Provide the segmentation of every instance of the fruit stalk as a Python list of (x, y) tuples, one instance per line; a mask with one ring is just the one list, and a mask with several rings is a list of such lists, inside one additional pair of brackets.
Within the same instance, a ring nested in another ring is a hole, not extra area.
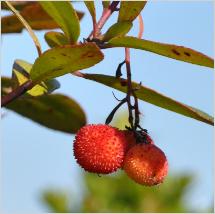
[[(127, 94), (126, 98), (128, 107), (129, 115), (129, 122), (133, 131), (135, 131), (139, 125), (139, 112), (138, 99), (134, 91), (139, 89), (133, 89), (132, 87), (131, 74), (130, 57), (130, 50), (129, 48), (125, 48), (125, 60), (126, 64), (127, 78)], [(132, 110), (136, 111), (135, 112), (135, 123), (133, 120)], [(131, 96), (135, 97), (134, 98), (134, 107), (131, 103)]]

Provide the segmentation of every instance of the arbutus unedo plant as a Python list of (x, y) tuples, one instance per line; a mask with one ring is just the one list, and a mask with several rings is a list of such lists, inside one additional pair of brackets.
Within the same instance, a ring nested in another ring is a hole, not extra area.
[[(108, 174), (120, 169), (124, 169), (128, 176), (139, 184), (150, 186), (162, 183), (168, 171), (168, 164), (165, 154), (155, 145), (146, 128), (140, 125), (139, 99), (165, 109), (202, 122), (211, 125), (215, 124), (213, 117), (202, 111), (173, 99), (145, 86), (141, 82), (137, 83), (133, 82), (130, 59), (130, 48), (139, 49), (181, 61), (211, 68), (214, 68), (214, 60), (204, 54), (189, 48), (181, 46), (156, 42), (142, 39), (144, 27), (141, 13), (145, 7), (147, 1), (116, 1), (96, 2), (103, 5), (102, 15), (97, 21), (95, 5), (94, 1), (85, 1), (84, 3), (91, 15), (93, 28), (88, 37), (79, 39), (80, 33), (80, 21), (83, 16), (82, 12), (75, 10), (72, 3), (68, 1), (11, 2), (3, 1), (3, 8), (11, 10), (14, 15), (2, 17), (2, 33), (9, 33), (20, 32), (25, 28), (29, 33), (35, 45), (38, 55), (33, 65), (23, 60), (16, 60), (13, 65), (12, 78), (2, 77), (2, 99), (1, 106), (11, 110), (40, 124), (49, 128), (71, 134), (77, 133), (74, 143), (74, 155), (79, 165), (87, 171), (99, 174)], [(69, 97), (61, 94), (51, 94), (61, 86), (55, 78), (69, 73), (78, 77), (105, 85), (125, 93), (125, 98), (119, 100), (115, 97), (119, 102), (108, 116), (104, 124), (87, 125), (85, 113), (79, 104)], [(102, 74), (90, 74), (79, 71), (91, 67), (104, 60), (103, 50), (123, 47), (125, 51), (125, 59), (118, 66), (113, 76)], [(118, 109), (127, 103), (129, 126), (125, 126), (123, 131), (109, 125)], [(52, 31), (46, 32), (44, 37), (50, 49), (42, 52), (40, 43), (33, 30), (61, 28), (62, 32)], [(103, 34), (102, 29), (114, 12), (118, 14), (117, 21), (110, 26)], [(131, 30), (136, 19), (138, 19), (138, 37), (126, 35)], [(123, 71), (124, 66), (127, 72)], [(72, 121), (67, 120), (72, 117)]]

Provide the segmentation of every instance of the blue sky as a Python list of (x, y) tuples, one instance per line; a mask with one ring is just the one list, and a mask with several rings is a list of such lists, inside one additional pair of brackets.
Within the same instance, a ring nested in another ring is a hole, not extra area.
[[(2, 164), (2, 207), (5, 212), (41, 212), (47, 210), (40, 202), (40, 192), (49, 187), (61, 188), (73, 191), (78, 199), (80, 190), (84, 187), (81, 177), (82, 171), (73, 158), (72, 144), (74, 136), (50, 130), (28, 120), (12, 112), (7, 111), (7, 115), (2, 121), (1, 127), (3, 133), (1, 138)], [(143, 114), (142, 121), (143, 126), (148, 129), (155, 142), (167, 155), (170, 167), (169, 174), (184, 173), (194, 173), (195, 179), (191, 190), (187, 196), (187, 203), (191, 207), (201, 209), (212, 205), (213, 199), (213, 127), (208, 125), (140, 101), (140, 109)], [(131, 50), (131, 61), (133, 80), (139, 82), (166, 95), (213, 115), (213, 70), (208, 68), (177, 61), (147, 52), (136, 50)], [(186, 46), (194, 49), (213, 57), (213, 3), (200, 1), (184, 2), (154, 1), (148, 3), (142, 13), (144, 21), (144, 38), (149, 40)], [(58, 78), (62, 87), (55, 92), (63, 93), (75, 99), (83, 108), (87, 115), (88, 123), (104, 123), (106, 117), (117, 103), (113, 96), (113, 90), (119, 99), (124, 96), (122, 93), (97, 83), (69, 75)], [(37, 56), (36, 50), (28, 33), (24, 30), (22, 34), (10, 34), (2, 36), (2, 59), (1, 63), (2, 75), (10, 76), (14, 59), (24, 59), (32, 64)], [(124, 51), (121, 47), (114, 50), (104, 50), (105, 60), (94, 67), (85, 70), (86, 72), (113, 75), (119, 62), (124, 59)], [(81, 33), (80, 40), (89, 34), (92, 26), (90, 15), (86, 13), (81, 23)], [(39, 31), (37, 35), (41, 43), (43, 51), (48, 48), (43, 37), (45, 31)], [(137, 21), (129, 34), (136, 36), (138, 32)], [(75, 3), (74, 7), (83, 11), (87, 11), (83, 4)], [(105, 26), (103, 32), (109, 27), (111, 22), (116, 21), (116, 13)], [(102, 7), (97, 2), (97, 11)]]

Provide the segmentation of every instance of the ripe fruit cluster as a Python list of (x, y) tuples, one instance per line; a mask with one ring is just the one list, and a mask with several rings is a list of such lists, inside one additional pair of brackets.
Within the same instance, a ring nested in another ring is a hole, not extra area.
[(143, 185), (150, 186), (162, 183), (168, 171), (168, 163), (165, 155), (154, 143), (150, 136), (146, 133), (143, 141), (137, 143), (134, 133), (131, 131), (126, 130), (122, 131), (108, 125), (99, 124), (97, 125), (86, 125), (79, 130), (74, 141), (74, 155), (79, 165), (87, 171), (99, 174), (108, 174), (114, 172), (119, 169), (123, 169), (128, 176), (136, 182)]

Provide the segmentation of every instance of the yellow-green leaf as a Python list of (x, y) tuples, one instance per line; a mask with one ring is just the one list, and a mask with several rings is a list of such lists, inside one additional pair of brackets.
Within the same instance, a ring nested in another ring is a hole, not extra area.
[(68, 45), (60, 47), (56, 47), (44, 52), (41, 56), (37, 58), (30, 72), (31, 79), (36, 83), (49, 79), (50, 79), (69, 73), (82, 69), (84, 69), (92, 66), (103, 60), (103, 54), (97, 46), (96, 44), (92, 43), (86, 43), (88, 44), (72, 45)]
[[(15, 87), (16, 87), (23, 84), (29, 80), (30, 76), (29, 74), (32, 67), (32, 64), (22, 60), (16, 60), (14, 63), (12, 72), (13, 78), (15, 81)], [(59, 88), (60, 87), (60, 83), (56, 80), (55, 79), (51, 79), (44, 82), (43, 81), (40, 83), (36, 85), (31, 89), (26, 92), (28, 94), (32, 96), (39, 96), (50, 93)]]
[(115, 47), (127, 47), (132, 48), (139, 49), (152, 52), (163, 56), (186, 62), (199, 65), (213, 68), (214, 66), (214, 60), (210, 57), (206, 56), (206, 55), (192, 49), (185, 47), (176, 45), (160, 43), (142, 39), (135, 38), (135, 37), (126, 36), (124, 37), (119, 37), (111, 39), (108, 43), (110, 46)]
[[(6, 108), (11, 110), (25, 117), (30, 119), (35, 122), (48, 128), (59, 131), (72, 134), (76, 133), (80, 128), (86, 124), (86, 117), (84, 112), (80, 105), (71, 98), (67, 96), (60, 94), (52, 94), (48, 95), (45, 95), (37, 97), (28, 97), (24, 96), (15, 100), (6, 106)], [(2, 76), (1, 80), (2, 86), (1, 90), (3, 95), (7, 94), (10, 86), (13, 87), (13, 80)]]
[(118, 22), (126, 21), (130, 21), (132, 22), (140, 13), (145, 6), (146, 2), (147, 1), (122, 1), (121, 4), (118, 18)]
[[(187, 105), (177, 101), (158, 92), (154, 90), (144, 86), (138, 86), (140, 85), (134, 82), (133, 81), (132, 86), (134, 88), (140, 87), (140, 89), (136, 91), (136, 94), (139, 99), (157, 106), (191, 118), (201, 121), (208, 124), (213, 125), (214, 123), (214, 118), (200, 110)], [(113, 88), (114, 88), (125, 93), (127, 92), (127, 83), (125, 79), (119, 79), (112, 76), (103, 75), (97, 74), (84, 74), (84, 78), (92, 80)]]
[(67, 37), (71, 42), (71, 43), (75, 43), (77, 41), (80, 34), (80, 26), (78, 17), (72, 5), (69, 1), (41, 1), (38, 3), (40, 3), (45, 11), (56, 21), (63, 31)]
[(53, 47), (62, 46), (68, 44), (69, 44), (69, 40), (68, 39), (65, 35), (65, 34), (58, 32), (52, 32), (54, 31), (45, 33), (45, 35), (44, 36), (47, 43), (51, 48)]
[(119, 36), (123, 36), (129, 32), (133, 25), (132, 22), (118, 22), (114, 24), (107, 30), (107, 31), (104, 35), (103, 39), (101, 40), (106, 41), (107, 41), (115, 37)]
[[(26, 20), (31, 27), (31, 28), (35, 30), (52, 29), (59, 28), (59, 26), (43, 9), (39, 3), (31, 3), (26, 6), (20, 10), (20, 13), (22, 17)], [(15, 15), (8, 15), (10, 16), (5, 16), (1, 18), (1, 32), (4, 33), (15, 33), (20, 32), (23, 30), (24, 26), (20, 22)], [(78, 11), (76, 11), (77, 14), (80, 20), (83, 17), (83, 13)]]

